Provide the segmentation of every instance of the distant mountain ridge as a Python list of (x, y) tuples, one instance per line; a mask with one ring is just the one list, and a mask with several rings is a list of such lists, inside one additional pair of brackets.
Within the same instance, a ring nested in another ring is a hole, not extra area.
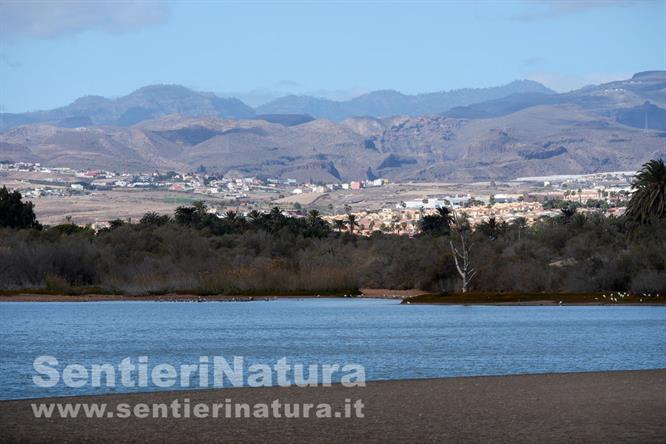
[(590, 85), (575, 91), (560, 94), (520, 93), (468, 105), (455, 107), (443, 113), (444, 116), (453, 118), (478, 119), (495, 118), (508, 115), (534, 106), (575, 105), (599, 114), (612, 117), (619, 122), (636, 128), (666, 130), (666, 71), (648, 71), (635, 74), (631, 79), (611, 82), (599, 85)]
[(338, 101), (308, 96), (287, 96), (257, 107), (257, 112), (265, 114), (308, 114), (318, 118), (324, 118), (336, 121), (340, 121), (346, 118), (362, 116), (387, 117), (398, 115), (416, 116), (441, 113), (455, 107), (504, 97), (512, 94), (527, 93), (554, 94), (555, 92), (537, 82), (529, 80), (518, 80), (503, 86), (473, 89), (469, 88), (438, 92), (412, 95), (406, 95), (394, 90), (383, 90), (371, 92), (346, 101)]
[(25, 124), (36, 123), (48, 123), (59, 127), (70, 128), (100, 125), (129, 126), (171, 114), (179, 114), (186, 117), (214, 117), (226, 119), (251, 119), (257, 115), (270, 116), (277, 120), (279, 115), (308, 116), (339, 121), (349, 117), (364, 116), (385, 117), (399, 115), (417, 115), (442, 113), (455, 106), (462, 106), (519, 93), (531, 93), (552, 94), (552, 91), (539, 83), (527, 80), (519, 80), (503, 86), (489, 88), (465, 89), (414, 95), (406, 95), (393, 90), (375, 91), (347, 101), (335, 101), (308, 96), (287, 96), (253, 109), (238, 99), (221, 97), (209, 92), (196, 92), (179, 85), (152, 85), (141, 88), (126, 96), (114, 99), (97, 96), (84, 96), (68, 105), (51, 110), (22, 113), (0, 113), (0, 132)]
[(238, 119), (251, 118), (255, 114), (254, 110), (236, 98), (221, 98), (212, 93), (196, 92), (179, 85), (151, 85), (139, 89), (126, 96), (115, 99), (110, 99), (99, 96), (86, 96), (78, 99), (69, 105), (51, 110), (12, 114), (8, 113), (0, 114), (0, 132), (23, 124), (34, 123), (48, 123), (61, 127), (81, 127), (99, 125), (130, 126), (143, 121), (157, 118), (171, 114), (178, 114), (188, 117), (215, 117), (229, 119)]

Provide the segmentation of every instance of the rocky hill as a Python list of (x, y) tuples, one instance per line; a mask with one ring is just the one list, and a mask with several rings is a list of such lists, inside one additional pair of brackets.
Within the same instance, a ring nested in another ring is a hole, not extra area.
[[(30, 124), (17, 127), (0, 134), (0, 160), (39, 161), (47, 165), (142, 171), (161, 169), (193, 170), (200, 165), (227, 175), (269, 176), (326, 182), (381, 177), (397, 180), (485, 180), (523, 176), (636, 169), (649, 158), (666, 157), (666, 72), (639, 73), (631, 79), (585, 88), (568, 94), (547, 94), (533, 93), (509, 96), (456, 109), (440, 115), (379, 117), (351, 117), (338, 122), (301, 115), (273, 114), (232, 119), (219, 116), (212, 102), (190, 97), (183, 102), (174, 96), (171, 107), (180, 112), (130, 125), (87, 125), (70, 128), (48, 124)], [(211, 116), (188, 117), (187, 113), (207, 102)], [(101, 115), (123, 115), (113, 112), (104, 98)], [(146, 97), (137, 97), (137, 103), (147, 103)]]

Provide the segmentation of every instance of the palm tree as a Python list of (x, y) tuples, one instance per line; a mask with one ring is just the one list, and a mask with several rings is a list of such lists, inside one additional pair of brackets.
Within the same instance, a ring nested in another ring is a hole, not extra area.
[(308, 220), (311, 226), (313, 226), (317, 224), (320, 219), (320, 213), (317, 209), (313, 209), (309, 211), (308, 216)]
[(192, 203), (192, 206), (199, 217), (204, 217), (207, 213), (208, 208), (206, 204), (203, 200), (197, 200)]
[(648, 223), (653, 218), (661, 219), (666, 217), (666, 166), (663, 160), (651, 160), (643, 165), (637, 174), (632, 184), (633, 194), (627, 206), (626, 216), (630, 219), (642, 224)]
[(335, 219), (333, 222), (333, 224), (335, 228), (340, 234), (343, 229), (344, 229), (346, 225), (346, 221), (345, 221), (341, 219)]
[(512, 227), (516, 229), (518, 232), (518, 240), (521, 240), (522, 232), (524, 230), (527, 228), (527, 219), (524, 217), (518, 217), (511, 223)]
[(502, 224), (498, 223), (495, 216), (491, 216), (487, 221), (483, 221), (477, 228), (480, 232), (487, 236), (491, 240), (496, 240), (498, 236), (502, 230)]
[(350, 234), (353, 234), (354, 230), (355, 227), (359, 227), (359, 224), (356, 218), (356, 215), (349, 213), (347, 216), (347, 223), (349, 227), (349, 230)]
[(227, 218), (231, 223), (235, 222), (237, 218), (237, 214), (236, 212), (232, 210), (229, 210), (225, 212), (226, 219)]
[(271, 217), (278, 217), (282, 216), (282, 210), (277, 206), (276, 206), (271, 209), (270, 213), (269, 213)]
[(252, 223), (256, 223), (261, 219), (263, 214), (258, 211), (255, 208), (248, 213), (248, 218)]
[(267, 226), (270, 232), (275, 233), (279, 231), (285, 226), (287, 222), (287, 218), (282, 214), (282, 210), (276, 206), (271, 209), (271, 210), (267, 217)]
[(454, 217), (452, 213), (449, 208), (445, 206), (442, 206), (437, 208), (437, 214), (440, 218), (442, 223), (448, 230), (454, 221)]
[(307, 218), (308, 233), (317, 237), (323, 237), (327, 235), (330, 231), (330, 225), (326, 221), (322, 219), (318, 210), (313, 209), (309, 211)]
[(560, 209), (560, 210), (563, 220), (564, 223), (568, 223), (571, 219), (576, 213), (577, 209), (575, 205), (568, 204), (564, 206)]
[(196, 209), (195, 207), (180, 206), (175, 209), (175, 218), (176, 222), (182, 225), (190, 225), (194, 223), (199, 220), (197, 216)]

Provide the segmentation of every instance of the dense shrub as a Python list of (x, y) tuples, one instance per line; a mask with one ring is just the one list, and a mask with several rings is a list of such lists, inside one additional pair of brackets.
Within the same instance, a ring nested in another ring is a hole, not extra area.
[[(137, 224), (115, 224), (112, 228), (95, 233), (91, 230), (60, 226), (39, 231), (34, 229), (0, 229), (0, 289), (45, 288), (66, 292), (68, 288), (91, 286), (114, 292), (139, 293), (186, 291), (213, 293), (304, 291), (312, 292), (363, 287), (392, 288), (420, 288), (431, 291), (454, 291), (460, 286), (448, 241), (456, 232), (410, 237), (379, 234), (363, 237), (331, 231), (316, 218), (289, 218), (277, 215), (255, 215), (256, 221), (235, 216), (204, 222), (209, 216), (199, 212), (200, 220), (191, 214), (179, 221), (152, 215)], [(541, 221), (529, 228), (516, 224), (504, 225), (498, 230), (488, 226), (473, 233), (472, 262), (478, 271), (471, 288), (478, 291), (615, 291), (666, 292), (666, 222), (631, 227), (619, 219), (583, 215), (576, 223), (560, 218)]]

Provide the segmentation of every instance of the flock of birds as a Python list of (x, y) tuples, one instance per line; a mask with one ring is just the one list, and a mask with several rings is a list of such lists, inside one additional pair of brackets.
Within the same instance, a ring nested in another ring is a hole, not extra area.
[(195, 302), (199, 303), (208, 302), (250, 302), (256, 300), (262, 300), (267, 301), (276, 300), (278, 297), (262, 297), (256, 298), (251, 296), (247, 297), (233, 297), (218, 299), (210, 299), (203, 296), (198, 296), (190, 298), (171, 298), (167, 297), (163, 298), (161, 297), (155, 300), (157, 302)]
[[(602, 295), (602, 298), (606, 300), (611, 302), (616, 303), (622, 302), (625, 298), (629, 298), (631, 296), (628, 292), (624, 292), (618, 291), (620, 292), (611, 292), (608, 296), (605, 294)], [(639, 302), (643, 302), (644, 298), (646, 299), (653, 298), (659, 298), (660, 294), (658, 293), (654, 295), (650, 293), (644, 293), (640, 293)], [(595, 297), (595, 300), (599, 300), (599, 299)]]
[[(633, 295), (627, 292), (618, 291), (602, 295), (603, 302), (618, 303), (623, 302), (625, 298), (629, 298)], [(166, 298), (158, 298), (156, 302), (208, 302), (211, 300), (201, 296), (196, 296), (196, 297), (185, 299), (164, 297)], [(223, 302), (244, 302), (255, 301), (254, 297), (251, 296), (247, 297), (235, 297), (220, 299), (216, 301)], [(660, 297), (660, 293), (653, 294), (644, 292), (639, 295), (639, 302), (653, 298), (657, 299)], [(276, 297), (260, 297), (259, 300), (271, 301), (277, 299)], [(356, 298), (360, 295), (344, 294), (343, 297), (348, 298)], [(564, 301), (559, 301), (558, 305), (562, 305)], [(599, 301), (599, 297), (595, 297), (594, 300)], [(320, 295), (316, 295), (316, 297), (321, 297)], [(411, 304), (408, 300), (406, 303)]]

